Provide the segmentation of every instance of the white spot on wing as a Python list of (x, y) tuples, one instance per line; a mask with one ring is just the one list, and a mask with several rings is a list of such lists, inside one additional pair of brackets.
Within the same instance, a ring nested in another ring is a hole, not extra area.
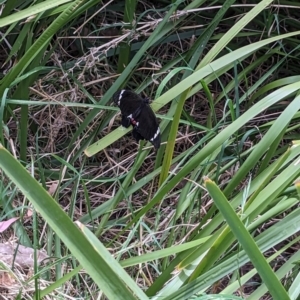
[(126, 90), (121, 90), (119, 97), (119, 102), (117, 103), (119, 103), (121, 99), (123, 94), (125, 91)]
[(132, 119), (132, 115), (131, 113), (128, 117), (127, 115), (127, 118)]
[(160, 129), (159, 126), (155, 134), (154, 133), (154, 137), (150, 139), (150, 140), (152, 143), (154, 139), (155, 140), (157, 136), (158, 136), (160, 132)]

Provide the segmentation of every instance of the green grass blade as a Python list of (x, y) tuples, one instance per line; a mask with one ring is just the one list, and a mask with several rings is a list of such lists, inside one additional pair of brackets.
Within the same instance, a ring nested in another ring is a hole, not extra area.
[(118, 299), (119, 295), (122, 295), (123, 299), (135, 299), (135, 298), (119, 276), (112, 271), (107, 261), (103, 259), (78, 228), (70, 219), (53, 198), (48, 193), (8, 151), (0, 144), (0, 167), (6, 174), (17, 186), (28, 199), (30, 200), (37, 210), (65, 244), (86, 270), (93, 279), (108, 297), (112, 299)]
[(206, 178), (205, 181), (205, 186), (213, 199), (215, 203), (227, 222), (228, 225), (247, 254), (254, 266), (257, 270), (262, 279), (266, 285), (274, 300), (288, 300), (290, 299), (286, 291), (283, 287), (281, 283), (278, 279), (260, 251), (249, 232), (247, 230), (242, 222), (236, 214), (232, 208), (228, 201), (224, 195), (215, 183), (213, 183), (210, 179)]
[(170, 180), (166, 184), (161, 187), (153, 198), (151, 202), (147, 205), (147, 209), (143, 208), (137, 215), (132, 222), (134, 222), (140, 218), (149, 208), (155, 205), (180, 181), (195, 168), (199, 166), (213, 151), (222, 145), (227, 139), (231, 137), (233, 133), (243, 126), (250, 120), (258, 114), (263, 111), (268, 107), (285, 97), (295, 92), (299, 89), (299, 83), (295, 83), (287, 87), (282, 87), (279, 91), (275, 91), (253, 106), (238, 119), (228, 126), (195, 155), (192, 159), (188, 161), (182, 169)]
[[(169, 90), (153, 102), (152, 105), (153, 110), (156, 111), (174, 99), (184, 91), (191, 87), (205, 77), (215, 73), (225, 67), (232, 64), (237, 60), (242, 60), (254, 51), (268, 44), (278, 40), (300, 34), (300, 31), (292, 33), (286, 34), (261, 41), (243, 47), (239, 49), (227, 54), (198, 70)], [(92, 145), (86, 148), (85, 152), (92, 155), (104, 149), (103, 145), (108, 145), (114, 141), (112, 136), (116, 137), (120, 137), (125, 135), (129, 131), (124, 131), (122, 134), (121, 132), (115, 133), (111, 133), (98, 141)], [(80, 129), (83, 125), (86, 127), (89, 122), (87, 118), (81, 125), (79, 129), (80, 132), (84, 128)], [(92, 151), (90, 151), (89, 147), (92, 147)], [(90, 114), (89, 117), (93, 115)], [(74, 137), (78, 135), (76, 134)]]
[(23, 72), (24, 72), (26, 68), (33, 60), (43, 49), (45, 45), (49, 43), (50, 39), (62, 26), (68, 22), (69, 18), (73, 13), (74, 9), (75, 9), (86, 0), (78, 0), (73, 3), (62, 13), (57, 17), (55, 21), (51, 23), (51, 24), (41, 35), (21, 58), (18, 62), (10, 71), (4, 78), (0, 83), (0, 94), (1, 96), (6, 88), (10, 87), (11, 83)]
[[(275, 122), (270, 129), (265, 135), (261, 141), (257, 145), (257, 146), (244, 163), (229, 183), (224, 191), (226, 195), (230, 194), (237, 184), (239, 184), (244, 177), (252, 168), (266, 151), (276, 139), (278, 134), (281, 135), (284, 128), (291, 120), (294, 115), (300, 108), (300, 96), (297, 96), (292, 102), (283, 112)], [(300, 83), (296, 81), (296, 83), (286, 86), (286, 90), (295, 88), (300, 90)], [(272, 152), (272, 149), (268, 150)]]
[(159, 186), (161, 186), (168, 176), (171, 162), (172, 160), (177, 133), (180, 119), (185, 101), (189, 92), (189, 88), (188, 90), (184, 91), (180, 97), (180, 98), (177, 105), (172, 124), (168, 139), (166, 148), (164, 158), (162, 169), (159, 180)]
[[(89, 229), (79, 222), (76, 222), (80, 229), (90, 242), (102, 258), (103, 261), (105, 261), (114, 274), (118, 274), (118, 277), (122, 279), (126, 284), (138, 298), (139, 299), (149, 299), (133, 280), (124, 270), (120, 265), (112, 256), (110, 253), (103, 245), (98, 239)], [(136, 297), (132, 297), (133, 300)], [(122, 297), (123, 299), (123, 294)], [(119, 298), (114, 298), (117, 299)]]
[(197, 70), (204, 66), (213, 60), (225, 47), (233, 38), (235, 38), (238, 33), (252, 20), (260, 13), (269, 5), (274, 1), (272, 0), (263, 0), (258, 3), (258, 4), (254, 6), (250, 12), (249, 12), (242, 18), (223, 36), (214, 46), (200, 63), (197, 68)]
[[(182, 1), (177, 1), (171, 5), (169, 10), (161, 22), (154, 31), (152, 35), (149, 37), (130, 62), (122, 73), (115, 82), (112, 87), (108, 89), (106, 93), (99, 103), (104, 105), (109, 102), (113, 95), (122, 85), (138, 64), (140, 60), (144, 55), (148, 48), (154, 44), (157, 41), (158, 37), (165, 26), (168, 22), (170, 17), (176, 10), (178, 6)], [(88, 115), (82, 123), (74, 134), (70, 143), (70, 145), (74, 145), (73, 144), (82, 132), (95, 117), (99, 110), (92, 110)], [(107, 141), (100, 140), (98, 144), (98, 148), (95, 150), (95, 144), (93, 150), (98, 152), (102, 150), (101, 144), (106, 145)], [(89, 144), (92, 137), (85, 142), (84, 149), (87, 148), (85, 152), (90, 153), (89, 148), (86, 146)], [(111, 136), (107, 138), (111, 141)], [(120, 136), (122, 136), (126, 133), (124, 133)]]
[[(129, 63), (131, 47), (131, 44), (126, 41), (122, 41), (119, 46), (119, 50), (118, 67), (118, 72), (121, 73), (128, 64)], [(124, 21), (125, 23), (129, 23), (130, 24), (124, 26), (124, 28), (128, 30), (132, 30), (134, 22), (136, 5), (137, 5), (137, 1), (135, 0), (125, 0)]]
[(71, 0), (47, 0), (29, 7), (21, 10), (13, 14), (0, 19), (0, 28), (6, 26), (15, 22), (17, 22), (26, 18), (33, 17), (38, 14), (47, 10), (58, 6), (64, 3), (71, 2)]

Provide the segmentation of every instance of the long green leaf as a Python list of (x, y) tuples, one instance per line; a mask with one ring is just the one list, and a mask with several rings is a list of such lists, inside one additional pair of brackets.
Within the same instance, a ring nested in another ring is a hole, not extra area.
[(100, 256), (93, 246), (81, 232), (61, 208), (58, 204), (48, 193), (28, 172), (6, 149), (0, 143), (0, 167), (6, 174), (16, 185), (21, 191), (31, 202), (37, 210), (65, 244), (82, 265), (97, 284), (110, 299), (118, 299), (119, 295), (124, 299), (136, 299), (118, 275), (112, 271), (108, 262)]
[(78, 6), (82, 4), (86, 0), (77, 0), (73, 3), (70, 6), (56, 18), (56, 19), (41, 35), (22, 57), (18, 62), (10, 71), (4, 78), (4, 79), (0, 81), (0, 96), (1, 98), (3, 93), (5, 88), (9, 88), (11, 84), (18, 76), (24, 72), (26, 68), (40, 52), (50, 40), (53, 35), (65, 24), (68, 22), (70, 16)]
[(289, 300), (289, 296), (276, 276), (257, 246), (254, 240), (232, 208), (228, 201), (217, 185), (210, 180), (211, 179), (205, 178), (205, 185), (210, 195), (213, 199), (215, 203), (227, 222), (228, 225), (247, 254), (254, 266), (257, 270), (262, 279), (268, 288), (270, 293), (273, 297), (274, 300)]
[[(152, 105), (153, 110), (155, 111), (159, 109), (174, 99), (184, 91), (206, 77), (229, 65), (233, 64), (237, 60), (242, 60), (256, 50), (262, 47), (278, 40), (300, 34), (300, 31), (291, 33), (278, 36), (254, 43), (250, 45), (245, 46), (239, 49), (227, 54), (207, 65), (195, 72), (162, 95), (153, 102)], [(124, 136), (128, 131), (123, 132), (119, 131), (116, 133), (111, 132), (107, 135), (92, 145), (86, 148), (85, 152), (92, 155), (104, 149), (103, 145), (107, 146), (114, 141), (114, 138)], [(91, 146), (92, 151), (89, 150)], [(198, 91), (194, 91), (195, 94)]]
[(47, 0), (29, 7), (21, 10), (15, 13), (1, 19), (0, 20), (0, 28), (29, 17), (31, 17), (33, 20), (37, 14), (58, 6), (64, 3), (70, 2), (73, 0)]

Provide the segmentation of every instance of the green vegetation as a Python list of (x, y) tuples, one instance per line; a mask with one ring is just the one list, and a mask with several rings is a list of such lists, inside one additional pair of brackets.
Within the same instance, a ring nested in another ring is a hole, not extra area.
[[(220, 299), (300, 299), (299, 244), (300, 214), (299, 210), (300, 142), (300, 67), (299, 63), (300, 5), (295, 1), (238, 1), (164, 1), (156, 2), (75, 0), (17, 1), (0, 1), (1, 54), (0, 59), (0, 190), (0, 294), (6, 299)], [(136, 143), (130, 132), (132, 128), (121, 130), (119, 109), (111, 104), (112, 95), (121, 88), (131, 89), (153, 100), (151, 105), (158, 117), (162, 134), (162, 144), (157, 153), (147, 142)], [(33, 264), (26, 268), (17, 263), (21, 245), (33, 250)], [(13, 247), (10, 263), (4, 260), (1, 244), (9, 242)], [(43, 248), (47, 258), (42, 261), (37, 258)]]

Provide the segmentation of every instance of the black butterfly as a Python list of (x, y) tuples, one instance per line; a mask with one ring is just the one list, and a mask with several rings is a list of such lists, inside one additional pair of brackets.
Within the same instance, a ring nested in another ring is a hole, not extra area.
[(138, 143), (140, 139), (150, 141), (157, 150), (160, 146), (160, 129), (155, 115), (149, 105), (149, 99), (140, 97), (139, 95), (132, 91), (128, 90), (122, 90), (114, 93), (113, 99), (116, 105), (120, 108), (122, 116), (122, 126), (128, 128), (131, 124), (133, 127), (133, 136)]

